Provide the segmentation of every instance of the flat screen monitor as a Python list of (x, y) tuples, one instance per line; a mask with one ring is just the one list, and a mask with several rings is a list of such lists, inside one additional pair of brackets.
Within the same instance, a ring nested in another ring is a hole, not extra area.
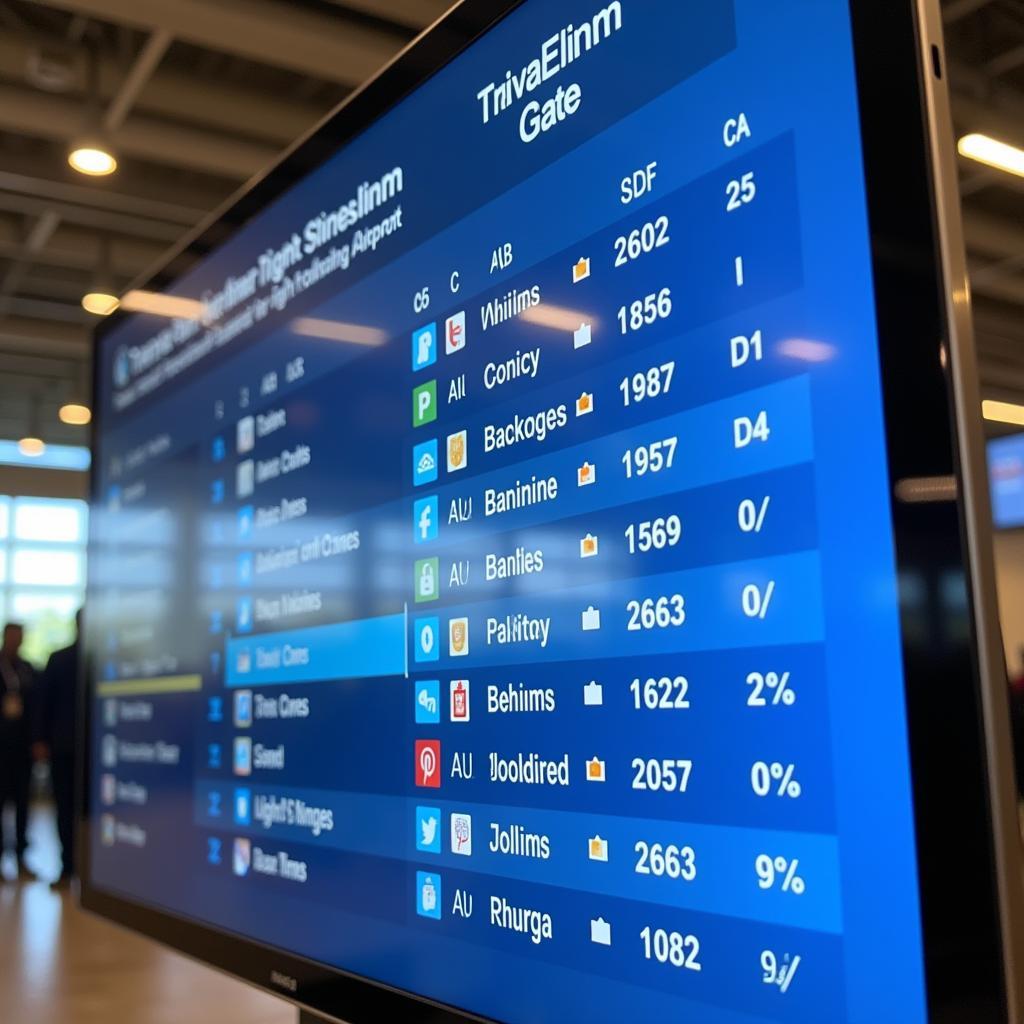
[[(187, 244), (185, 273), (160, 272), (98, 334), (86, 642), (88, 736), (82, 842), (85, 904), (313, 1009), (351, 1021), (484, 1019), (509, 1023), (924, 1021), (966, 1004), (977, 1021), (1005, 1019), (1005, 934), (997, 925), (999, 851), (987, 801), (979, 644), (967, 610), (978, 585), (958, 531), (963, 503), (928, 509), (893, 498), (899, 479), (950, 471), (962, 440), (950, 418), (940, 342), (946, 332), (923, 95), (941, 87), (941, 51), (920, 42), (928, 22), (909, 5), (828, 0), (572, 0), (475, 3), (462, 5)], [(943, 610), (918, 604), (937, 559), (946, 559)]]
[(994, 523), (997, 528), (1006, 529), (1024, 526), (1024, 433), (990, 441), (988, 445), (988, 458), (991, 483), (991, 495)]

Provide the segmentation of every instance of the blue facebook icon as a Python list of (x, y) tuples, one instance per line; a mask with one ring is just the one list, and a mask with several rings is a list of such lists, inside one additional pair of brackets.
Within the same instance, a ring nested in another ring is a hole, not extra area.
[(422, 543), (436, 539), (438, 535), (438, 496), (432, 496), (415, 502), (413, 511), (414, 537), (416, 543)]
[(435, 363), (437, 358), (437, 330), (436, 323), (432, 323), (412, 332), (412, 369), (415, 371), (423, 369)]

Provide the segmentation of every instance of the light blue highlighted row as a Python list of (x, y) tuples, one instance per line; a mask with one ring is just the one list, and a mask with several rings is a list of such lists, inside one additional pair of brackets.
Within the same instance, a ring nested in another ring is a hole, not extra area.
[[(838, 840), (830, 835), (725, 826), (439, 800), (430, 806), (397, 796), (282, 787), (203, 783), (197, 788), (196, 823), (208, 826), (212, 792), (218, 794), (217, 807), (234, 808), (233, 825), (244, 834), (273, 837), (280, 842), (305, 843), (370, 856), (415, 860), (417, 868), (462, 870), (493, 876), (830, 933), (842, 933)], [(258, 796), (271, 794), (275, 800), (301, 799), (309, 805), (332, 810), (335, 827), (314, 837), (307, 828), (275, 823), (266, 828), (260, 819)]]
[(234, 687), (303, 683), (330, 679), (365, 678), (405, 674), (406, 669), (405, 614), (392, 615), (227, 640), (226, 686)]

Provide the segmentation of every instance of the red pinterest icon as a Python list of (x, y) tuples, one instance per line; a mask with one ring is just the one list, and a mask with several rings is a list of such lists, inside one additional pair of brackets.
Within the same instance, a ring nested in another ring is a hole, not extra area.
[(415, 746), (415, 777), (416, 785), (420, 787), (439, 788), (441, 784), (441, 752), (439, 740), (417, 740)]

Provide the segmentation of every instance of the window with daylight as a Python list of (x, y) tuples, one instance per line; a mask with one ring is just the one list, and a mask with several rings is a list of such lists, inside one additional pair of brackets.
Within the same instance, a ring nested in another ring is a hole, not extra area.
[(41, 667), (51, 652), (69, 643), (74, 633), (73, 618), (84, 599), (88, 509), (86, 502), (80, 500), (0, 495), (0, 622), (17, 621), (26, 625), (26, 637), (22, 655)]

